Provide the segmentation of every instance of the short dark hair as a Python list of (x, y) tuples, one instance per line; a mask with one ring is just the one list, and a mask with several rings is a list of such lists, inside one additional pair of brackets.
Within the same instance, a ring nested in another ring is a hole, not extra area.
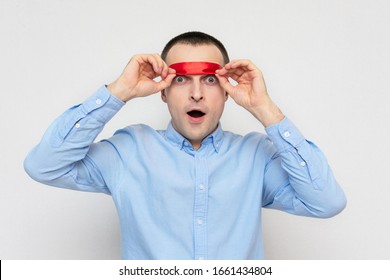
[(189, 32), (183, 33), (171, 39), (165, 46), (161, 54), (162, 59), (165, 61), (169, 51), (174, 45), (179, 44), (186, 44), (195, 46), (204, 45), (215, 45), (220, 51), (222, 55), (225, 64), (229, 62), (229, 57), (227, 52), (223, 44), (218, 40), (214, 37), (205, 33), (197, 31), (191, 31)]

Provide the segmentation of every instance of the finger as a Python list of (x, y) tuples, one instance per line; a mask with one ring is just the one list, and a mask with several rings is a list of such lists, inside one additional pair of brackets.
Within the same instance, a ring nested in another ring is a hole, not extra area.
[(233, 73), (239, 76), (240, 76), (247, 72), (252, 71), (253, 68), (249, 67), (247, 63), (244, 61), (234, 61), (230, 63), (225, 65), (221, 70), (219, 70), (218, 74), (224, 75), (228, 74), (229, 75), (233, 74)]
[(219, 75), (219, 74), (214, 75), (216, 76), (219, 81), (219, 82), (221, 86), (226, 92), (231, 93), (233, 91), (234, 87), (229, 81), (227, 77)]
[(228, 76), (230, 77), (230, 78), (237, 82), (240, 81), (241, 75), (232, 74)]
[(172, 74), (177, 72), (173, 69), (169, 68), (169, 67), (165, 62), (164, 60), (163, 63), (163, 69), (161, 74), (161, 78), (164, 79), (166, 78), (168, 74)]
[(157, 92), (163, 90), (171, 85), (171, 84), (173, 80), (176, 75), (175, 73), (171, 73), (167, 75), (165, 79), (163, 79), (157, 83), (157, 88), (156, 90)]
[(176, 70), (168, 67), (167, 69), (167, 73), (166, 73), (165, 77), (161, 77), (164, 79), (169, 75), (172, 75), (172, 73), (174, 78), (176, 75)]
[(227, 64), (225, 66), (226, 69), (232, 69), (242, 67), (240, 68), (245, 68), (249, 70), (253, 70), (255, 69), (255, 65), (249, 60), (245, 59), (239, 59), (237, 60), (233, 60)]
[(155, 75), (153, 67), (153, 62), (148, 54), (138, 54), (133, 57), (130, 62), (135, 62), (137, 65), (137, 67), (142, 74), (147, 76), (148, 77), (152, 77)]
[(238, 68), (234, 68), (226, 69), (224, 66), (223, 68), (216, 70), (216, 74), (218, 74), (222, 76), (228, 76), (235, 72), (239, 75), (242, 75), (245, 71), (245, 70)]
[(236, 82), (238, 82), (241, 78), (246, 72), (242, 70), (233, 71), (235, 70), (227, 71), (226, 69), (226, 74), (222, 75), (219, 73), (223, 73), (222, 71), (217, 73), (218, 75), (223, 76), (227, 79), (231, 78), (232, 79)]
[(142, 59), (143, 63), (148, 64), (151, 66), (151, 70), (155, 73), (152, 73), (157, 76), (161, 74), (161, 72), (158, 60), (155, 56), (150, 54), (145, 54), (147, 55), (142, 55)]
[(247, 72), (248, 71), (241, 68), (232, 68), (234, 69), (227, 70), (227, 75), (232, 76), (232, 75), (241, 76)]
[(168, 67), (163, 66), (163, 69), (161, 73), (161, 78), (164, 79), (167, 77), (168, 73)]
[(258, 77), (262, 77), (263, 75), (259, 68), (258, 68), (249, 60), (237, 60), (232, 62), (232, 64), (228, 65), (226, 71), (229, 73), (233, 73), (239, 76), (232, 76), (233, 79), (244, 78), (243, 76), (245, 75), (245, 79), (254, 79)]
[(154, 72), (157, 74), (161, 74), (161, 66), (159, 62), (157, 57), (154, 55), (153, 54), (150, 58), (152, 62)]
[(216, 74), (223, 76), (224, 75), (228, 72), (225, 68), (225, 67), (220, 68), (222, 69), (217, 69), (216, 72)]
[[(225, 66), (225, 67), (228, 72), (232, 72), (235, 70), (247, 72), (249, 75), (253, 77), (258, 75), (262, 72), (249, 60), (235, 60), (230, 63), (226, 65)], [(236, 72), (237, 73), (240, 75), (241, 75), (244, 73)]]
[(176, 70), (172, 68), (168, 68), (168, 73), (171, 74), (176, 74)]
[(162, 74), (164, 67), (165, 62), (164, 62), (159, 54), (153, 54), (153, 56), (155, 59), (157, 63), (158, 71), (159, 74)]

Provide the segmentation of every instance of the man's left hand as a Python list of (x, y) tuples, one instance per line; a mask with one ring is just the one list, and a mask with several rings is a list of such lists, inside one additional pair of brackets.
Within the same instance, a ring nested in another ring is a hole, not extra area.
[[(266, 127), (279, 122), (285, 117), (280, 110), (270, 98), (268, 94), (262, 73), (250, 60), (233, 60), (225, 65), (222, 69), (216, 71), (216, 76), (219, 80), (221, 86), (232, 98), (236, 103), (243, 107), (251, 113)], [(230, 78), (237, 82), (237, 85), (232, 85), (229, 80)]]

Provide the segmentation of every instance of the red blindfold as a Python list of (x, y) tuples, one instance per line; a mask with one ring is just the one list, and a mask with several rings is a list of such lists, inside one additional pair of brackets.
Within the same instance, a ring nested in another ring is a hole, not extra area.
[(169, 67), (175, 70), (177, 75), (196, 75), (211, 74), (215, 74), (217, 70), (222, 68), (219, 64), (215, 63), (207, 62), (183, 62), (179, 63), (171, 64)]

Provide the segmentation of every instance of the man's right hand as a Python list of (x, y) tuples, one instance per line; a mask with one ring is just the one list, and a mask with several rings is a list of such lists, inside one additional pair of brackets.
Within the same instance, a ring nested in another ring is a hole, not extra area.
[[(124, 102), (125, 102), (136, 97), (144, 97), (158, 92), (170, 86), (172, 81), (175, 76), (175, 70), (171, 69), (162, 59), (159, 54), (140, 54), (132, 57), (127, 65), (118, 79), (108, 85), (108, 90), (115, 96)], [(155, 77), (161, 77), (161, 81), (155, 81)]]

